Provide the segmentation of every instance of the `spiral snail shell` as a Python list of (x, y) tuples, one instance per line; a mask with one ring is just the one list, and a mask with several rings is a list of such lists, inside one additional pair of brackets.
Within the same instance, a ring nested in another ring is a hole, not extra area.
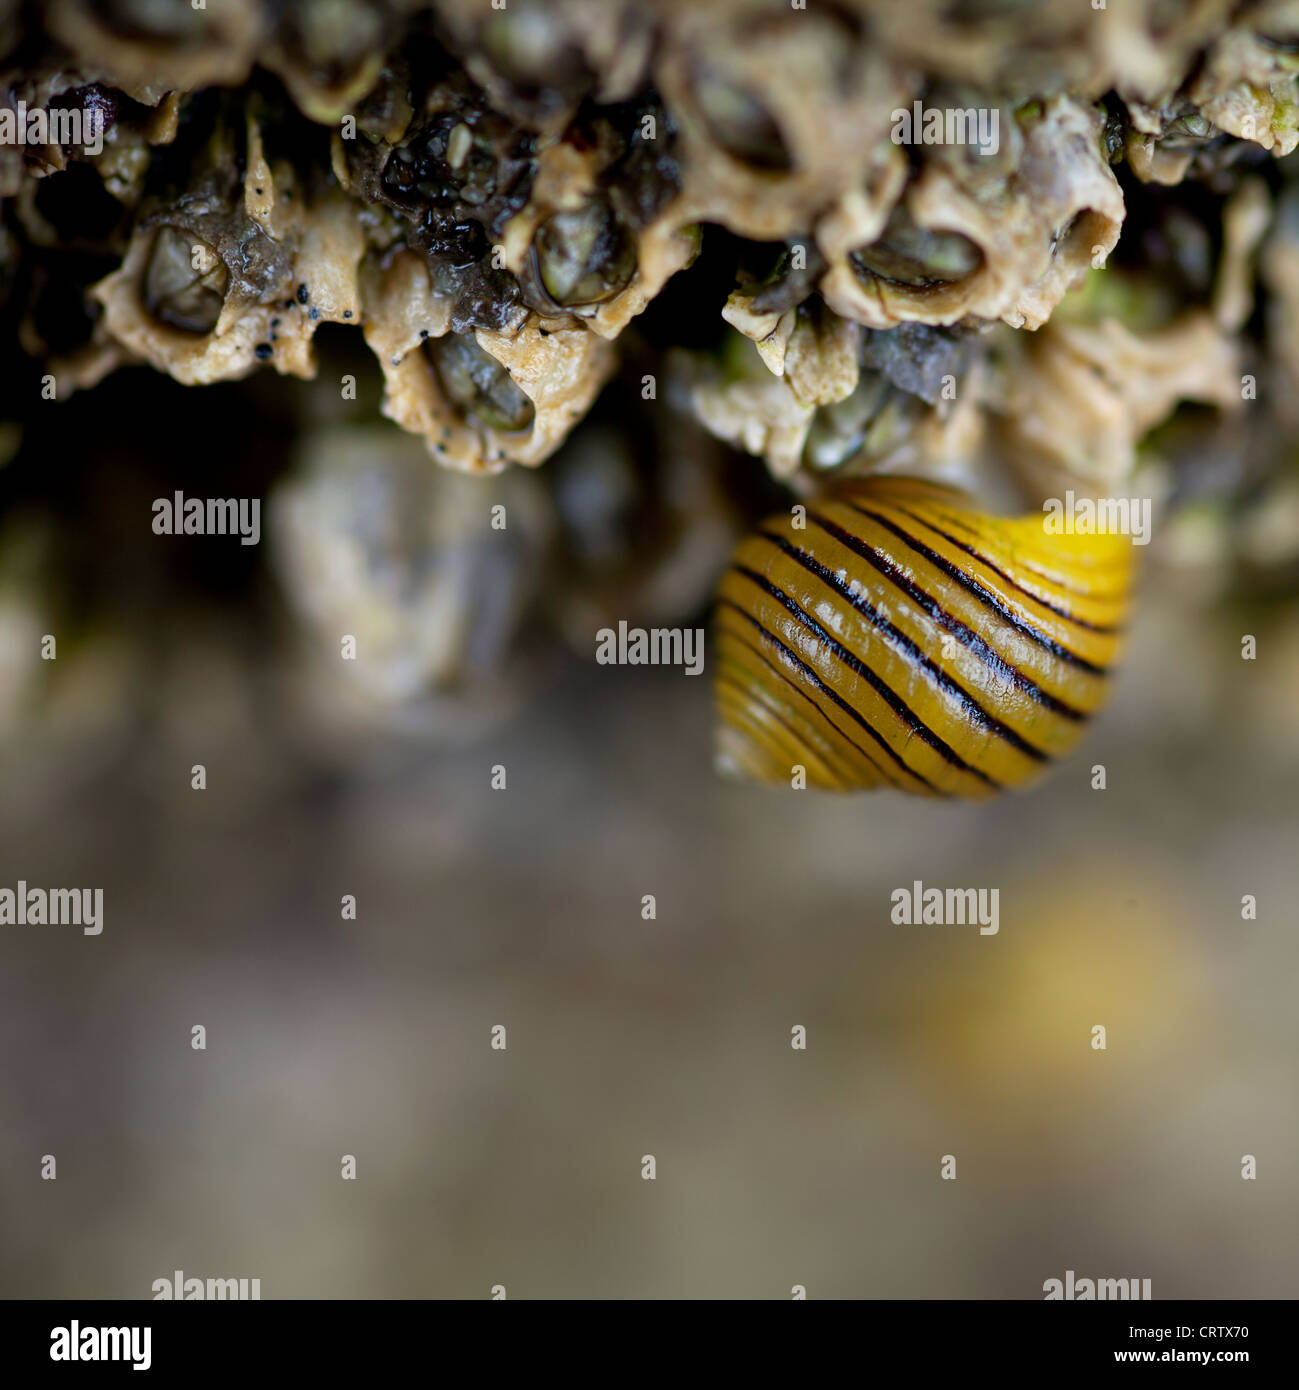
[(855, 480), (791, 515), (773, 517), (739, 543), (719, 587), (716, 606), (718, 761), (721, 770), (766, 783), (794, 784), (801, 765), (807, 785), (840, 792), (891, 786), (914, 794), (981, 798), (1031, 781), (1076, 744), (1088, 717), (1102, 705), (1119, 651), (1131, 583), (1131, 541), (1117, 534), (1047, 534), (1041, 516), (1006, 518), (980, 513), (960, 491), (899, 476)]

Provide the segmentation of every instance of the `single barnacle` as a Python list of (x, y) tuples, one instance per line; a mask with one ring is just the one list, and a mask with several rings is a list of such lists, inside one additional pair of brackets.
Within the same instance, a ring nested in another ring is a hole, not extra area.
[(1299, 17), (1292, 6), (1273, 2), (1246, 9), (1211, 45), (1185, 96), (1197, 109), (1200, 121), (1283, 156), (1299, 146), (1299, 53), (1295, 52), (1299, 34)]
[(484, 350), (473, 335), (451, 334), (426, 341), (422, 346), (440, 387), (449, 402), (457, 408), (465, 420), (478, 422), (493, 430), (512, 432), (528, 429), (535, 417), (535, 406), (516, 384), (503, 364)]
[(267, 161), (258, 125), (249, 117), (242, 178), (227, 134), (218, 131), (188, 192), (142, 211), (121, 267), (94, 286), (92, 295), (103, 307), (102, 329), (106, 337), (188, 385), (242, 377), (267, 362), (283, 373), (309, 378), (316, 371), (312, 339), (320, 322), (359, 321), (360, 302), (357, 271), (364, 247), (364, 235), (346, 198), (329, 187), (306, 199), (288, 163)]
[(1101, 144), (1102, 115), (1064, 96), (1007, 117), (1000, 158), (988, 161), (971, 147), (938, 145), (907, 186), (901, 206), (882, 220), (878, 202), (843, 203), (817, 225), (817, 239), (830, 265), (819, 289), (835, 312), (876, 329), (907, 321), (951, 325), (964, 318), (1001, 319), (1015, 327), (1042, 325), (1070, 287), (1115, 247), (1124, 215), (1123, 196)]
[(881, 374), (863, 373), (853, 392), (843, 400), (827, 404), (817, 410), (803, 445), (802, 462), (811, 469), (821, 471), (837, 469), (867, 448), (870, 428), (879, 422), (884, 411), (899, 400), (899, 394)]
[[(343, 628), (355, 636), (362, 659), (346, 665), (346, 690), (328, 680), (323, 695), (343, 718), (402, 708), (406, 719), (421, 718), (433, 729), (444, 720), (452, 733), (506, 708), (526, 683), (526, 620), (534, 613), (549, 570), (555, 526), (552, 507), (538, 478), (515, 471), (489, 481), (431, 468), (417, 441), (386, 426), (308, 429), (295, 444), (295, 471), (278, 486), (268, 502), (275, 566), (287, 599), (320, 650), (332, 648)], [(508, 530), (491, 525), (496, 502), (508, 509)]]
[(438, 0), (437, 15), (450, 47), (462, 57), (466, 70), (486, 93), (492, 106), (522, 124), (545, 133), (558, 133), (572, 120), (584, 98), (608, 105), (629, 99), (642, 87), (654, 35), (652, 17), (631, 0), (514, 0), (507, 6), (465, 4), (463, 0)]
[(224, 306), (229, 280), (228, 271), (213, 247), (203, 240), (172, 224), (163, 224), (157, 229), (149, 255), (143, 291), (145, 309), (158, 321), (187, 333), (208, 334), (214, 329)]
[(635, 243), (618, 219), (607, 199), (594, 197), (576, 209), (553, 212), (537, 227), (532, 246), (538, 277), (554, 304), (565, 308), (597, 304), (609, 300), (627, 286), (636, 270)]
[(973, 241), (959, 232), (917, 226), (904, 204), (899, 204), (891, 216), (879, 240), (848, 252), (849, 263), (866, 283), (876, 278), (920, 289), (953, 284), (975, 273), (983, 263), (983, 253)]
[(438, 287), (422, 258), (405, 249), (367, 264), (363, 271), (364, 333), (382, 368), (385, 382), (384, 413), (406, 429), (423, 437), (430, 453), (441, 463), (469, 472), (498, 472), (512, 462), (535, 465), (547, 458), (585, 414), (614, 368), (611, 346), (582, 327), (548, 326), (530, 313), (508, 333), (486, 330), (457, 331), (453, 321), (453, 298)]
[(50, 33), (70, 50), (83, 72), (94, 74), (148, 105), (156, 105), (167, 92), (246, 82), (263, 36), (263, 16), (257, 0), (225, 0), (215, 5), (161, 4), (148, 0), (51, 0), (44, 19)]
[(662, 45), (655, 64), (655, 80), (680, 128), (684, 214), (697, 221), (718, 222), (739, 234), (761, 240), (785, 239), (801, 231), (848, 191), (863, 184), (889, 138), (892, 110), (910, 97), (910, 74), (891, 65), (869, 40), (864, 23), (846, 6), (785, 15), (770, 7), (733, 4), (716, 6), (675, 2), (667, 8)]
[(601, 114), (538, 150), (528, 201), (504, 225), (501, 246), (503, 262), (516, 278), (526, 303), (541, 316), (585, 325), (601, 336), (612, 340), (656, 296), (670, 277), (691, 263), (699, 250), (700, 235), (681, 209), (672, 123), (659, 103), (649, 100)]
[(259, 61), (281, 78), (299, 109), (311, 119), (329, 125), (352, 111), (372, 89), (380, 76), (393, 35), (393, 5), (386, 0), (300, 0), (280, 11), (269, 48)]
[(778, 124), (768, 107), (759, 96), (705, 61), (699, 61), (691, 70), (690, 91), (702, 122), (712, 140), (732, 158), (755, 169), (788, 174), (795, 162)]

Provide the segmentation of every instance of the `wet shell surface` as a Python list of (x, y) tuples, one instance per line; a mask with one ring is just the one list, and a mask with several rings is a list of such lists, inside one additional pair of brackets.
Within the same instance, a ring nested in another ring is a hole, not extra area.
[(1047, 534), (1042, 516), (1008, 518), (985, 515), (958, 491), (907, 478), (876, 477), (856, 481), (790, 514), (771, 518), (739, 544), (719, 588), (715, 614), (719, 769), (750, 780), (846, 792), (887, 786), (920, 795), (982, 797), (1030, 782), (1071, 750), (1106, 697), (1121, 644), (1132, 578), (1132, 541), (1117, 534)]

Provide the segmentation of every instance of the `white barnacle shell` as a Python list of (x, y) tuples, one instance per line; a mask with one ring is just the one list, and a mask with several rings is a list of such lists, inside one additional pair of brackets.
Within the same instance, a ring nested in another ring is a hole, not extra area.
[[(614, 340), (634, 317), (643, 311), (673, 275), (690, 265), (700, 251), (700, 228), (692, 224), (679, 198), (672, 200), (654, 220), (637, 229), (624, 228), (635, 263), (627, 285), (597, 302), (568, 306), (554, 305), (554, 314), (584, 324), (601, 337)], [(538, 232), (552, 218), (577, 212), (599, 195), (599, 178), (604, 169), (600, 149), (578, 150), (566, 141), (553, 139), (543, 142), (536, 156), (534, 181), (528, 203), (507, 223), (501, 241), (503, 265), (518, 277), (529, 272)]]
[(551, 455), (588, 410), (615, 367), (612, 344), (583, 327), (545, 320), (526, 310), (505, 332), (478, 329), (460, 337), (466, 352), (498, 364), (500, 385), (511, 394), (521, 427), (505, 428), (476, 417), (453, 398), (428, 351), (447, 352), (454, 336), (449, 333), (450, 309), (433, 290), (422, 262), (414, 253), (401, 249), (383, 263), (367, 263), (364, 272), (364, 333), (383, 370), (385, 386), (383, 413), (403, 428), (422, 437), (434, 459), (464, 472), (495, 473), (514, 463), (535, 466)]
[(221, 0), (221, 4), (156, 6), (145, 0), (131, 0), (109, 8), (90, 0), (51, 0), (43, 19), (50, 33), (70, 50), (81, 69), (111, 84), (146, 105), (156, 105), (167, 93), (221, 85), (235, 86), (247, 81), (263, 38), (264, 16), (258, 0)]
[(814, 11), (774, 15), (770, 5), (701, 5), (692, 0), (672, 0), (665, 12), (661, 51), (655, 65), (655, 79), (679, 125), (683, 179), (682, 214), (693, 220), (718, 222), (742, 236), (773, 241), (807, 229), (819, 213), (864, 181), (881, 145), (888, 146), (891, 112), (911, 95), (911, 79), (849, 25), (847, 11), (834, 16)]
[[(329, 426), (307, 431), (295, 446), (293, 471), (277, 484), (268, 504), (275, 564), (289, 604), (303, 622), (316, 669), (339, 671), (339, 634), (355, 637), (357, 659), (341, 662), (343, 681), (363, 708), (422, 707), (434, 697), (463, 697), (454, 713), (481, 715), (483, 705), (507, 700), (515, 685), (517, 647), (542, 585), (555, 527), (551, 505), (537, 478), (516, 471), (491, 480), (475, 479), (431, 467), (418, 441), (384, 424), (368, 426)], [(337, 702), (345, 697), (336, 678), (312, 683)], [(492, 525), (495, 507), (508, 519), (504, 527)]]
[(1296, 86), (1299, 63), (1294, 53), (1278, 49), (1271, 36), (1279, 33), (1299, 36), (1299, 7), (1290, 0), (1272, 0), (1251, 8), (1210, 46), (1201, 70), (1188, 89), (1188, 98), (1199, 107), (1203, 117), (1221, 130), (1281, 155), (1287, 155), (1299, 145), (1299, 91)]
[(1102, 264), (1118, 240), (1124, 214), (1122, 192), (1100, 149), (1101, 115), (1065, 96), (1044, 103), (1041, 116), (1025, 120), (1022, 130), (1011, 120), (1002, 123), (1016, 132), (1012, 160), (987, 160), (974, 149), (939, 146), (908, 186), (889, 226), (904, 216), (907, 226), (944, 244), (967, 245), (963, 264), (948, 275), (907, 283), (860, 268), (854, 261), (881, 233), (878, 204), (861, 206), (861, 222), (855, 228), (847, 205), (818, 226), (818, 239), (830, 265), (820, 285), (825, 300), (837, 313), (872, 327), (885, 328), (907, 320), (948, 325), (968, 316), (1002, 320), (1014, 327), (1040, 327), (1068, 290), (1095, 264)]
[[(287, 166), (272, 168), (266, 160), (256, 124), (250, 118), (243, 204), (245, 222), (276, 254), (274, 275), (255, 298), (226, 292), (226, 273), (214, 248), (160, 217), (137, 226), (121, 266), (93, 287), (92, 294), (103, 306), (103, 329), (108, 339), (184, 384), (197, 385), (243, 377), (264, 363), (287, 375), (311, 378), (317, 369), (311, 341), (320, 322), (360, 322), (358, 268), (364, 249), (364, 235), (352, 205), (339, 190), (327, 191), (308, 205), (299, 195)], [(149, 277), (155, 256), (170, 253), (182, 270), (197, 257), (196, 282), (208, 277), (215, 319), (188, 328), (159, 318), (148, 302)], [(307, 286), (310, 302), (302, 302), (295, 289)], [(162, 238), (170, 238), (175, 246), (163, 247)]]

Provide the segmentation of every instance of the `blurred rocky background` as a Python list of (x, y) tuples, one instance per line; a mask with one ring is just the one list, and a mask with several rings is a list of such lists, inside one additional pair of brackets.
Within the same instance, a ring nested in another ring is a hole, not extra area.
[[(511, 3), (509, 18), (459, 4), (113, 5), (0, 3), (0, 99), (109, 118), (106, 147), (0, 148), (0, 881), (104, 889), (104, 930), (0, 925), (0, 1295), (147, 1297), (162, 1276), (257, 1277), (269, 1297), (775, 1297), (1038, 1297), (1051, 1277), (1150, 1278), (1155, 1298), (1299, 1296), (1295, 833), (1299, 828), (1299, 197), (1299, 7), (1289, 3), (969, 4), (862, 0), (809, 16), (764, 3)], [(745, 789), (715, 777), (709, 676), (594, 663), (600, 626), (706, 624), (714, 580), (743, 528), (843, 473), (930, 471), (1029, 510), (1064, 488), (1150, 497), (1156, 521), (1116, 695), (1076, 755), (1030, 792), (975, 806)], [(888, 105), (996, 107), (1006, 139), (997, 157), (888, 139)], [(913, 884), (998, 889), (1000, 929), (893, 925), (890, 894)], [(174, 495), (260, 500), (261, 541), (154, 533), (153, 501)], [(341, 155), (332, 127), (356, 105), (364, 140)], [(225, 257), (190, 281), (185, 245)], [(510, 244), (508, 273), (489, 265), (497, 233)]]
[[(1148, 549), (1136, 627), (1114, 701), (1077, 755), (1032, 793), (973, 806), (753, 791), (714, 778), (708, 682), (673, 670), (601, 666), (565, 640), (565, 586), (534, 586), (565, 555), (554, 481), (582, 477), (583, 432), (537, 497), (514, 496), (494, 593), (470, 525), (435, 547), (411, 496), (451, 475), (405, 474), (396, 430), (340, 475), (348, 425), (305, 432), (248, 386), (214, 388), (183, 448), (184, 390), (135, 370), (92, 393), (35, 411), (4, 481), (4, 685), (0, 881), (103, 886), (104, 934), (12, 925), (0, 931), (0, 1168), (5, 1205), (4, 1294), (145, 1297), (170, 1272), (262, 1278), (263, 1296), (519, 1296), (786, 1297), (797, 1282), (813, 1296), (1032, 1297), (1062, 1273), (1151, 1277), (1155, 1296), (1294, 1296), (1299, 1290), (1291, 1217), (1299, 1198), (1294, 844), (1299, 823), (1299, 626), (1280, 521), (1187, 506)], [(318, 529), (331, 526), (331, 485), (357, 491), (333, 613), (305, 618), (278, 545), (312, 505)], [(267, 495), (263, 543), (153, 535), (149, 501), (178, 487), (203, 495)], [(1000, 888), (1000, 932), (890, 924), (890, 892), (914, 881)], [(469, 610), (488, 645), (382, 646), (405, 601)], [(696, 496), (716, 484), (717, 457), (689, 459), (689, 430), (662, 424)], [(629, 582), (608, 553), (585, 556), (584, 603)], [(397, 650), (424, 652), (426, 697), (392, 695)], [(406, 537), (377, 560), (385, 497), (401, 485)], [(596, 496), (636, 473), (605, 440)], [(337, 632), (363, 630), (357, 673), (338, 657)], [(36, 658), (44, 632), (58, 635), (57, 660)], [(41, 1155), (57, 1156), (57, 1181), (40, 1181)], [(1242, 1154), (1257, 1156), (1258, 1181), (1241, 1181)], [(942, 1155), (957, 1156), (957, 1181), (939, 1180)], [(1094, 1024), (1107, 1025), (1108, 1051), (1090, 1049)], [(202, 762), (208, 790), (190, 790), (190, 766)], [(1241, 660), (1242, 634), (1257, 636), (1257, 660)]]

